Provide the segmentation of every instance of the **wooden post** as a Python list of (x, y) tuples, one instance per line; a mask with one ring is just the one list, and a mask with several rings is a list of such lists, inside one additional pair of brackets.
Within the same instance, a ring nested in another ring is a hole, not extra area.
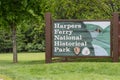
[(45, 32), (45, 36), (46, 48), (45, 53), (46, 51), (45, 55), (46, 63), (51, 63), (52, 61), (52, 25), (51, 12), (50, 14), (49, 12), (45, 14), (45, 25), (46, 23)]
[(113, 31), (112, 29), (113, 33), (112, 41), (113, 47), (113, 52), (112, 56), (113, 58), (113, 62), (118, 62), (119, 58), (119, 53), (118, 55), (119, 51), (119, 46), (118, 42), (119, 38), (118, 37), (119, 33), (118, 33), (119, 19), (119, 14), (117, 13), (113, 13), (112, 23), (112, 27)]
[(118, 35), (119, 39), (119, 43), (118, 41), (119, 45), (119, 57), (120, 55), (120, 13), (119, 15), (119, 37)]

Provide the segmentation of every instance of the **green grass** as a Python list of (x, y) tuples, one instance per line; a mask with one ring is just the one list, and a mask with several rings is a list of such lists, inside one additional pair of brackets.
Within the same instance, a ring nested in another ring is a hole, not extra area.
[(12, 54), (0, 54), (0, 79), (7, 80), (120, 80), (120, 63), (112, 63), (110, 59), (106, 60), (108, 59), (78, 59), (78, 61), (70, 62), (56, 62), (49, 64), (45, 64), (45, 57), (44, 53), (19, 53), (18, 56), (19, 56), (18, 58), (19, 62), (14, 64), (13, 62), (12, 64)]

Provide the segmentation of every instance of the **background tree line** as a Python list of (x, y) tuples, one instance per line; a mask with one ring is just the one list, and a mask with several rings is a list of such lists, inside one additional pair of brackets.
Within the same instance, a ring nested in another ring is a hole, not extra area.
[[(44, 14), (47, 12), (51, 12), (53, 17), (53, 19), (110, 19), (112, 15), (113, 12), (120, 12), (120, 0), (0, 0), (0, 17), (1, 15), (0, 24), (0, 53), (5, 52), (12, 52), (13, 46), (13, 31), (16, 30), (16, 40), (17, 44), (16, 49), (17, 47), (17, 52), (36, 52), (45, 51), (45, 33), (44, 29), (45, 27)], [(16, 29), (13, 29), (14, 28)]]

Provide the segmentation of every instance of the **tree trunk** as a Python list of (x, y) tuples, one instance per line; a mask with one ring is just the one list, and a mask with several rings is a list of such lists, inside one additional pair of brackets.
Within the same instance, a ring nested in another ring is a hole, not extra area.
[(13, 23), (12, 22), (11, 28), (12, 32), (12, 36), (13, 48), (13, 62), (16, 63), (18, 62), (17, 58), (17, 54), (16, 41), (16, 25)]

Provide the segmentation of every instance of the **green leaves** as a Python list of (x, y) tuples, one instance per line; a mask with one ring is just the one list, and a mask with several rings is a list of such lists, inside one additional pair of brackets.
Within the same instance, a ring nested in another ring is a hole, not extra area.
[[(11, 24), (15, 24), (17, 28), (18, 49), (21, 51), (29, 48), (25, 48), (26, 45), (32, 45), (33, 49), (41, 50), (46, 45), (44, 43), (45, 39), (45, 35), (44, 30), (45, 26), (44, 15), (46, 12), (51, 12), (52, 14), (52, 18), (55, 19), (79, 19), (83, 20), (88, 19), (94, 19), (92, 20), (99, 19), (110, 19), (112, 15), (113, 11), (120, 12), (120, 0), (1, 0), (0, 3), (0, 27), (1, 27), (7, 30), (7, 34), (9, 33), (8, 30), (10, 30), (11, 26)], [(4, 41), (6, 39), (2, 38), (0, 38)], [(1, 34), (3, 32), (1, 31), (0, 31)], [(3, 37), (2, 34), (1, 37)], [(2, 43), (1, 41), (0, 44)], [(10, 36), (9, 38), (11, 38)], [(41, 49), (39, 49), (40, 47)], [(9, 44), (9, 41), (8, 42)]]
[(120, 1), (118, 0), (56, 0), (58, 1), (54, 0), (49, 0), (47, 3), (49, 10), (55, 18), (70, 19), (108, 19), (113, 15), (110, 15), (114, 12), (112, 11), (120, 11), (119, 8), (120, 10)]

